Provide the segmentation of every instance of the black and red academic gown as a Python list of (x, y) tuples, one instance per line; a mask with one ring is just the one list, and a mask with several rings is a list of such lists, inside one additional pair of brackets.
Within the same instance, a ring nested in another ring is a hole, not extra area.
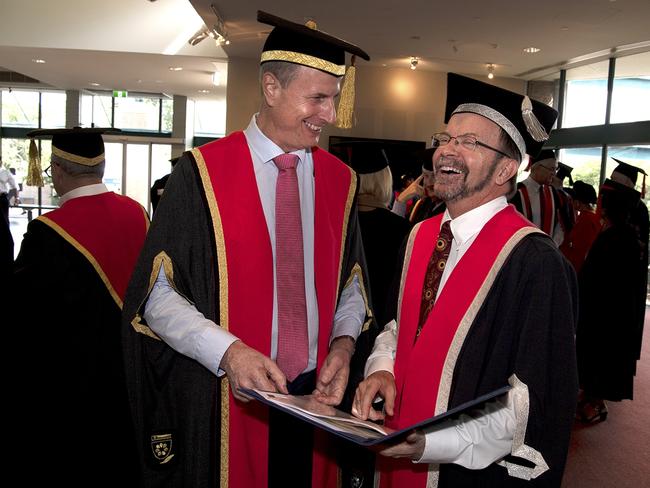
[(393, 428), (406, 427), (510, 383), (517, 420), (511, 456), (482, 470), (470, 470), (454, 464), (435, 465), (413, 464), (410, 460), (382, 458), (381, 487), (462, 487), (559, 486), (566, 458), (577, 393), (574, 333), (577, 306), (575, 273), (551, 240), (519, 215), (510, 205), (489, 220), (451, 273), (424, 325), (419, 338), (415, 341), (425, 271), (439, 232), (442, 216), (426, 220), (414, 228), (408, 241), (400, 291), (397, 353), (395, 361), (396, 400), (395, 415), (386, 422)]
[[(126, 366), (146, 486), (249, 488), (268, 486), (268, 409), (257, 402), (242, 403), (233, 399), (226, 376), (218, 378), (197, 362), (176, 352), (155, 336), (142, 317), (145, 301), (162, 266), (171, 285), (207, 317), (265, 355), (270, 356), (273, 301), (273, 269), (271, 244), (253, 170), (251, 155), (243, 132), (237, 132), (196, 149), (181, 158), (168, 182), (127, 295), (123, 328)], [(363, 260), (356, 213), (353, 203), (357, 186), (355, 173), (326, 151), (313, 147), (315, 194), (315, 281), (319, 312), (318, 369), (326, 357), (333, 319), (340, 293), (353, 274), (357, 274), (364, 290)], [(326, 443), (317, 439), (313, 460), (313, 486), (329, 486), (336, 482), (336, 468), (325, 448)], [(288, 481), (292, 474), (287, 466)]]
[(583, 210), (577, 218), (575, 224), (569, 234), (565, 237), (564, 241), (560, 247), (560, 250), (573, 266), (578, 274), (594, 241), (602, 229), (602, 224), (600, 214), (591, 211)]
[(18, 400), (19, 418), (25, 419), (22, 443), (26, 443), (24, 457), (33, 460), (34, 470), (23, 474), (25, 484), (38, 486), (55, 482), (64, 486), (137, 486), (137, 459), (126, 391), (121, 350), (120, 329), (122, 305), (128, 283), (144, 241), (149, 222), (144, 209), (132, 199), (109, 192), (74, 198), (29, 223), (15, 266), (12, 295), (18, 343), (22, 358), (20, 396)]
[[(561, 226), (565, 236), (569, 233), (573, 226), (574, 222), (574, 216), (573, 205), (570, 196), (563, 191), (555, 188), (550, 185), (541, 185), (539, 194), (540, 204), (540, 229), (552, 237), (554, 237), (554, 231), (557, 225)], [(532, 222), (534, 221), (532, 212), (531, 199), (527, 186), (521, 181), (517, 186), (517, 191), (510, 201), (522, 215)]]

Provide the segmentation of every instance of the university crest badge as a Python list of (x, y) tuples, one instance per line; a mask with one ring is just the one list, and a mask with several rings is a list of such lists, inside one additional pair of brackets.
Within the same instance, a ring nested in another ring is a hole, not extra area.
[(175, 454), (173, 451), (173, 439), (171, 433), (161, 433), (159, 434), (155, 434), (151, 436), (151, 447), (152, 453), (157, 464), (162, 465), (166, 464), (171, 461)]

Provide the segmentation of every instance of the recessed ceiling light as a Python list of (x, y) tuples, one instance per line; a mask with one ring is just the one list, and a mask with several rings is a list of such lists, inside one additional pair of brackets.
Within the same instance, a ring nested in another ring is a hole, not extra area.
[(568, 31), (569, 29), (569, 27), (567, 26), (562, 26), (561, 29), (563, 31)]
[(100, 84), (95, 82), (91, 82), (89, 84), (92, 86), (96, 86), (94, 87), (100, 86)]
[(183, 70), (183, 68), (178, 66), (173, 66), (175, 67), (169, 67), (169, 70), (172, 71), (179, 71)]
[(536, 53), (541, 51), (541, 49), (536, 47), (528, 47), (523, 49), (523, 51), (526, 53)]
[(210, 93), (210, 90), (204, 89), (198, 90), (199, 93), (201, 93), (205, 94)]
[(39, 64), (43, 64), (47, 62), (46, 61), (42, 59), (32, 59), (32, 62)]

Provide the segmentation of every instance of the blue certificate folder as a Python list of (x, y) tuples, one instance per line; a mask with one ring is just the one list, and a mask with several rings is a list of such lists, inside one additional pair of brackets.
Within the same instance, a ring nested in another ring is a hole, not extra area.
[(431, 427), (443, 421), (454, 417), (464, 412), (478, 408), (487, 402), (503, 395), (510, 390), (511, 386), (504, 386), (442, 413), (400, 430), (395, 431), (370, 421), (361, 420), (347, 413), (330, 406), (322, 404), (309, 396), (295, 396), (250, 389), (240, 388), (242, 393), (271, 407), (290, 414), (326, 431), (357, 444), (367, 446), (399, 441), (399, 437), (404, 437), (413, 430)]

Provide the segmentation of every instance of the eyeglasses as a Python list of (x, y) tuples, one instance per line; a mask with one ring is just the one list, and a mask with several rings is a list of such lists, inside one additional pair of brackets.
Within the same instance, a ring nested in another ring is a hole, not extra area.
[(543, 165), (538, 165), (540, 166), (546, 170), (554, 174), (557, 174), (559, 171), (559, 166), (555, 167), (550, 167)]
[(508, 158), (513, 159), (513, 157), (500, 150), (481, 142), (474, 136), (466, 134), (467, 135), (452, 136), (446, 133), (438, 133), (433, 135), (434, 143), (438, 146), (444, 146), (450, 143), (453, 138), (456, 145), (460, 145), (464, 148), (470, 151), (474, 151), (477, 145), (491, 150)]
[(51, 165), (48, 166), (48, 167), (44, 169), (44, 172), (47, 177), (51, 177)]

